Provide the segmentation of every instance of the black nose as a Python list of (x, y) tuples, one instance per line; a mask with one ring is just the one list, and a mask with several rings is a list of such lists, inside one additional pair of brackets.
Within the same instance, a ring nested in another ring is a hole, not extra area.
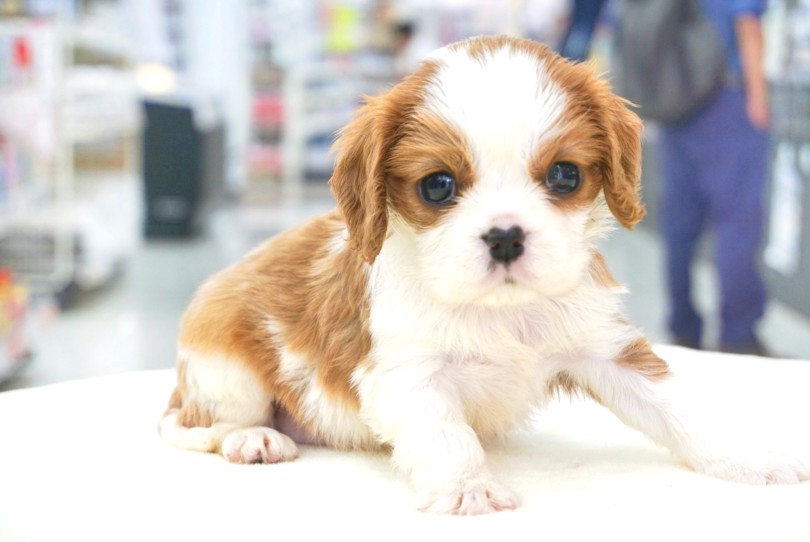
[(519, 257), (524, 251), (524, 245), (525, 235), (522, 229), (518, 226), (513, 226), (509, 230), (505, 230), (498, 228), (493, 228), (486, 234), (481, 237), (490, 248), (490, 253), (493, 260), (507, 264), (511, 263)]

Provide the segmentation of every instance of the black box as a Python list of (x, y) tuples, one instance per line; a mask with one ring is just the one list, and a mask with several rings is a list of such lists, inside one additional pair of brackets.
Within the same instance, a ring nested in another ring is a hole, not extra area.
[(224, 193), (225, 161), (225, 132), (222, 123), (214, 123), (201, 128), (195, 121), (193, 108), (189, 105), (168, 102), (146, 101), (144, 105), (146, 125), (143, 134), (143, 170), (145, 189), (145, 232), (148, 237), (171, 236), (190, 236), (199, 232), (212, 208)]

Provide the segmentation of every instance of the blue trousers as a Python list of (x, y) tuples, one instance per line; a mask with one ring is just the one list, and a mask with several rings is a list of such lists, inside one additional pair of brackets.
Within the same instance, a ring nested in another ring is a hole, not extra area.
[(601, 12), (606, 0), (574, 0), (571, 15), (571, 24), (562, 42), (560, 53), (564, 56), (576, 61), (585, 61), (588, 57), (593, 34)]
[(663, 128), (660, 149), (663, 187), (661, 223), (666, 250), (667, 289), (670, 303), (669, 328), (674, 337), (698, 345), (702, 338), (702, 320), (692, 301), (691, 266), (699, 238), (706, 228), (710, 228), (714, 242), (714, 259), (720, 290), (720, 345), (730, 348), (743, 348), (756, 342), (755, 325), (764, 314), (765, 290), (757, 265), (763, 226), (763, 205), (768, 149), (768, 135), (751, 125), (746, 113), (744, 92), (740, 89), (724, 89), (705, 110), (684, 123)]

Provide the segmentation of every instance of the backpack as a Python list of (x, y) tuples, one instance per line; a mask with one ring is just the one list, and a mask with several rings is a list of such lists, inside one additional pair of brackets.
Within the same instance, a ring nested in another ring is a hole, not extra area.
[(722, 83), (727, 68), (724, 47), (712, 23), (702, 13), (699, 0), (621, 0), (618, 4), (618, 23), (615, 35), (613, 65), (617, 92), (638, 106), (641, 118), (668, 124), (684, 121), (708, 104)]

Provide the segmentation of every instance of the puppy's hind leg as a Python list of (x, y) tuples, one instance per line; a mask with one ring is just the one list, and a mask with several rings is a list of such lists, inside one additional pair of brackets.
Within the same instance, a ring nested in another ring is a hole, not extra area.
[(187, 427), (180, 420), (183, 415), (182, 409), (168, 409), (159, 423), (159, 432), (163, 439), (173, 446), (185, 449), (206, 452), (219, 453), (229, 461), (235, 463), (273, 463), (295, 459), (299, 454), (296, 444), (286, 435), (269, 426), (246, 426), (235, 424), (217, 422), (208, 427)]
[(178, 366), (178, 385), (171, 397), (169, 407), (159, 423), (158, 431), (162, 438), (171, 445), (184, 449), (222, 454), (228, 460), (235, 463), (272, 463), (293, 459), (298, 456), (298, 450), (292, 439), (272, 427), (273, 416), (272, 397), (241, 364), (205, 356), (187, 356)]

